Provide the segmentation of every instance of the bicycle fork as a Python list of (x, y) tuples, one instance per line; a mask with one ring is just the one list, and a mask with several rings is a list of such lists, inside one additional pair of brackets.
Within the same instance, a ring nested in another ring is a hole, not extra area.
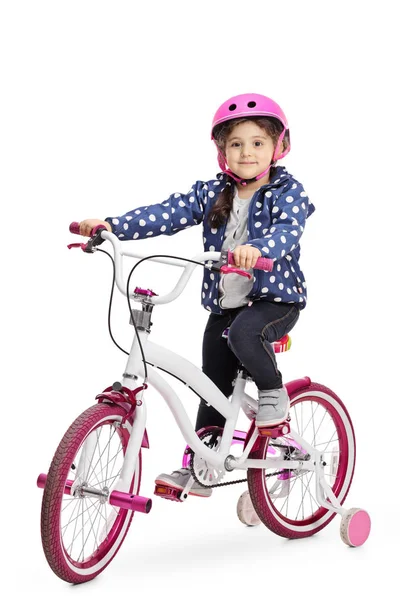
[[(135, 416), (120, 476), (111, 494), (107, 490), (91, 487), (87, 484), (92, 466), (93, 458), (98, 442), (97, 431), (92, 431), (85, 440), (77, 467), (75, 480), (66, 480), (64, 494), (79, 498), (90, 497), (120, 508), (149, 514), (152, 506), (152, 499), (129, 493), (131, 482), (136, 469), (138, 457), (145, 433), (146, 411), (145, 405), (142, 403), (135, 408)], [(42, 489), (46, 486), (47, 475), (42, 473), (38, 476), (37, 486)], [(116, 423), (116, 426), (126, 427), (128, 423)]]

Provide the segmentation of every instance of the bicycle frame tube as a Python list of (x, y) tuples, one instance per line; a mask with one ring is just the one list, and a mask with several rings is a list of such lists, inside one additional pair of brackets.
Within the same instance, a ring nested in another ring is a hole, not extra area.
[[(148, 381), (166, 401), (186, 442), (194, 452), (206, 460), (214, 467), (218, 469), (224, 469), (226, 459), (229, 453), (237, 421), (245, 386), (245, 378), (239, 374), (237, 378), (231, 401), (229, 401), (203, 372), (188, 360), (169, 350), (149, 341), (147, 332), (139, 331), (139, 335), (142, 343), (147, 364)], [(175, 391), (162, 376), (157, 372), (157, 368), (165, 370), (183, 381), (217, 410), (227, 419), (223, 432), (220, 449), (216, 452), (204, 445), (197, 435), (184, 408), (182, 403)], [(144, 403), (136, 408), (137, 412), (133, 425), (120, 480), (115, 489), (125, 492), (133, 475), (137, 456), (143, 436), (145, 427), (145, 398), (141, 398)], [(232, 468), (246, 469), (250, 467), (263, 468), (289, 468), (296, 469), (302, 466), (311, 470), (315, 468), (311, 461), (304, 462), (298, 461), (278, 461), (272, 458), (267, 458), (263, 460), (249, 460), (247, 457), (250, 447), (245, 453), (244, 460), (231, 459)], [(132, 389), (136, 385), (131, 376), (144, 378), (144, 369), (136, 337), (132, 345), (131, 354), (128, 359), (127, 369), (135, 368), (134, 372), (129, 370), (129, 378), (124, 378), (123, 384)]]
[[(230, 448), (240, 408), (240, 398), (245, 382), (239, 382), (234, 391), (231, 402), (227, 399), (212, 381), (197, 367), (192, 363), (179, 355), (148, 340), (148, 333), (144, 331), (138, 331), (147, 363), (148, 381), (161, 395), (166, 401), (187, 444), (196, 452), (210, 462), (217, 468), (223, 468), (224, 461)], [(157, 371), (157, 367), (170, 373), (183, 381), (224, 416), (226, 420), (220, 451), (218, 454), (204, 445), (198, 437), (182, 403), (175, 391)], [(136, 335), (132, 346), (125, 373), (122, 383), (131, 390), (138, 384), (134, 380), (139, 377), (144, 379), (144, 368)], [(130, 463), (135, 455), (130, 449), (142, 441), (146, 421), (137, 424), (135, 419), (126, 454), (125, 463)], [(135, 409), (144, 407), (146, 399), (143, 399), (143, 404)]]
[[(147, 412), (145, 403), (143, 401), (141, 405), (136, 406), (134, 422), (126, 451), (120, 477), (113, 491), (127, 492), (129, 491), (131, 482), (136, 469), (136, 463), (142, 444), (143, 437), (145, 430)], [(137, 398), (142, 397), (142, 391)]]
[(98, 441), (96, 431), (92, 431), (87, 438), (83, 446), (81, 456), (77, 468), (75, 477), (74, 482), (71, 488), (71, 495), (74, 495), (76, 488), (86, 482), (86, 479), (91, 468), (93, 458), (96, 447)]

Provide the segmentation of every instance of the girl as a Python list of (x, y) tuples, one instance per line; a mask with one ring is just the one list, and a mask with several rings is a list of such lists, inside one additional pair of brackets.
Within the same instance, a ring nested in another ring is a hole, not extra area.
[[(218, 109), (213, 119), (211, 137), (217, 146), (219, 166), (223, 172), (209, 182), (197, 181), (186, 195), (174, 193), (163, 203), (136, 208), (121, 217), (104, 220), (88, 219), (80, 223), (80, 234), (89, 235), (93, 227), (101, 223), (121, 239), (130, 240), (163, 234), (172, 235), (185, 228), (203, 223), (205, 251), (233, 250), (236, 267), (247, 270), (253, 275), (251, 279), (232, 273), (219, 276), (205, 269), (202, 287), (202, 304), (211, 313), (204, 332), (202, 370), (228, 398), (232, 394), (235, 375), (240, 362), (248, 370), (257, 386), (259, 402), (255, 425), (262, 427), (276, 425), (286, 420), (289, 409), (289, 399), (278, 368), (271, 343), (287, 334), (294, 326), (306, 304), (306, 284), (299, 266), (300, 249), (299, 242), (307, 218), (315, 210), (301, 184), (290, 175), (284, 167), (275, 164), (290, 151), (290, 136), (286, 118), (282, 110), (273, 100), (258, 94), (243, 94), (229, 99)], [(196, 431), (207, 426), (224, 426), (225, 419), (212, 407), (201, 400), (196, 422)], [(170, 474), (160, 474), (155, 483), (183, 489), (190, 478), (190, 469), (180, 469)], [(260, 256), (272, 258), (275, 266), (272, 272), (257, 270), (253, 274), (253, 267)], [(212, 489), (203, 487), (194, 482), (189, 493), (203, 497), (211, 495)], [(221, 336), (228, 326), (230, 331), (227, 340)]]

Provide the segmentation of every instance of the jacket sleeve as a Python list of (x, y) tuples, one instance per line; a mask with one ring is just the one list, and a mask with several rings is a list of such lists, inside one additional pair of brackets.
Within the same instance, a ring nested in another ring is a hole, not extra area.
[(142, 239), (150, 236), (154, 237), (162, 234), (172, 235), (181, 230), (203, 222), (205, 205), (207, 201), (208, 188), (207, 184), (201, 181), (197, 181), (187, 194), (174, 193), (164, 202), (136, 208), (119, 217), (108, 217), (104, 219), (111, 225), (113, 233), (123, 240)]
[[(292, 189), (280, 195), (272, 206), (271, 216), (273, 221), (267, 230), (263, 230), (266, 236), (249, 240), (245, 245), (251, 245), (259, 249), (263, 256), (274, 260), (278, 260), (295, 249), (298, 244), (304, 230), (306, 219), (313, 213), (315, 209), (314, 205), (310, 203), (306, 193), (301, 185), (298, 183), (296, 189)], [(255, 227), (262, 225), (256, 222)]]

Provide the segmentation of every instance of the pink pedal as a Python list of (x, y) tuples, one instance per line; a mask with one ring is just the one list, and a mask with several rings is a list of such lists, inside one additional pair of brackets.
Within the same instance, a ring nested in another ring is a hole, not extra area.
[(272, 427), (258, 427), (259, 433), (260, 436), (265, 437), (277, 438), (286, 435), (290, 433), (290, 426), (288, 422), (283, 423)]
[(178, 489), (174, 487), (162, 484), (156, 484), (155, 486), (154, 495), (173, 501), (182, 502), (180, 498), (182, 490)]

